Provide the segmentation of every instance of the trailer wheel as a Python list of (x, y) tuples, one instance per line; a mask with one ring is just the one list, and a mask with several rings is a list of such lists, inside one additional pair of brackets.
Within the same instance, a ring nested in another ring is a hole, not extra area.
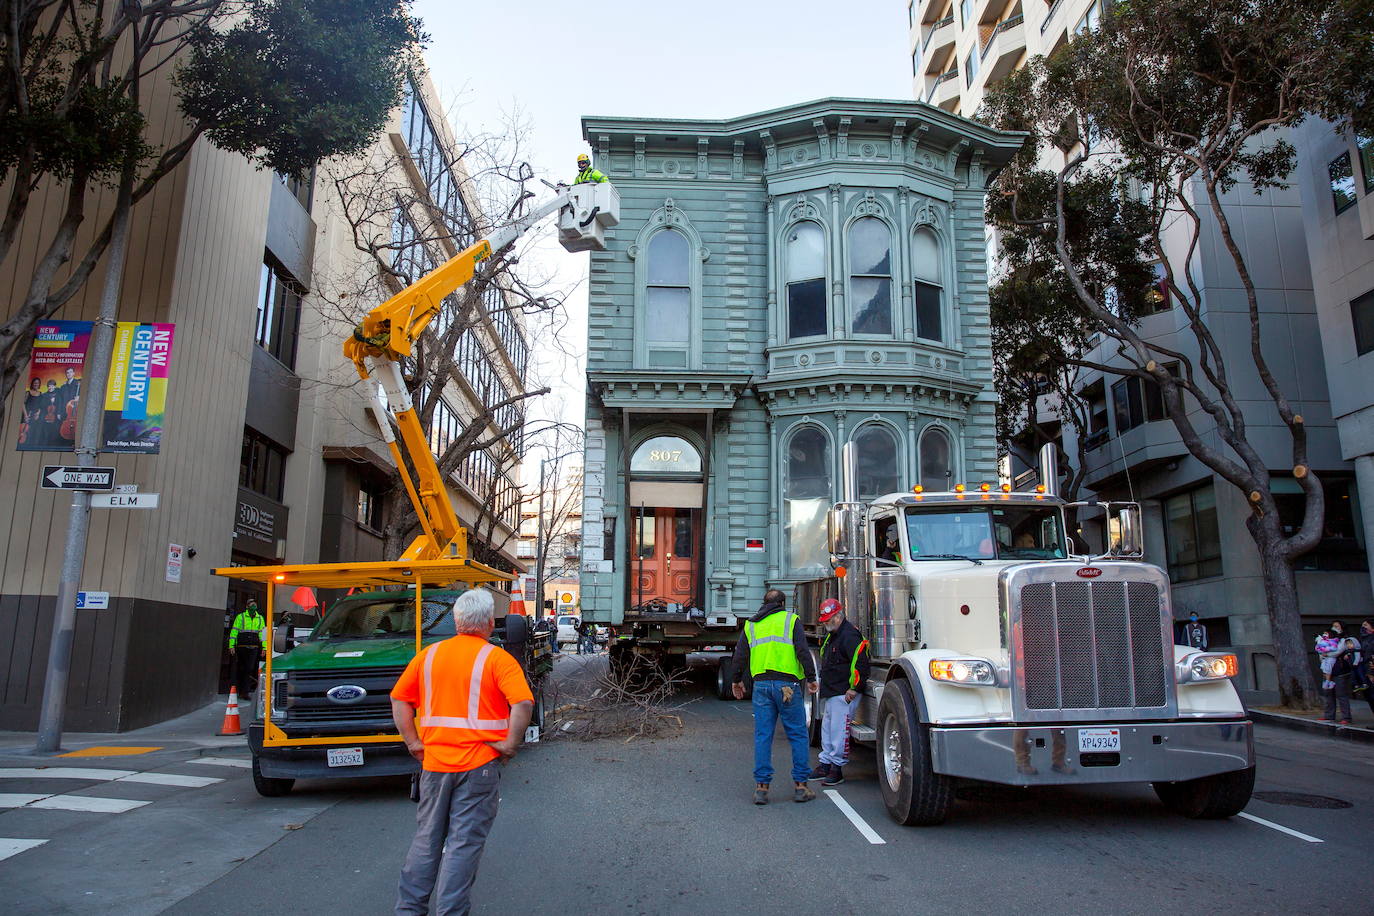
[(1161, 802), (1172, 812), (1194, 819), (1218, 819), (1231, 817), (1243, 810), (1250, 800), (1255, 780), (1255, 767), (1228, 772), (1177, 783), (1158, 782), (1151, 784)]
[(264, 776), (261, 771), (259, 757), (255, 755), (252, 759), (252, 777), (255, 789), (261, 796), (271, 798), (284, 796), (290, 793), (295, 780), (290, 778), (276, 778)]
[[(823, 707), (819, 702), (818, 696), (805, 691), (809, 745), (814, 748), (821, 747)], [(818, 678), (820, 668), (819, 661), (814, 650), (811, 651), (813, 662)]]
[(877, 759), (881, 795), (890, 816), (901, 825), (937, 826), (946, 819), (953, 796), (953, 780), (933, 771), (928, 727), (919, 722), (911, 687), (902, 679), (887, 682), (882, 692), (878, 710)]
[(717, 669), (716, 678), (716, 687), (718, 699), (725, 701), (730, 701), (734, 699), (732, 687), (733, 656), (725, 656), (720, 659)]

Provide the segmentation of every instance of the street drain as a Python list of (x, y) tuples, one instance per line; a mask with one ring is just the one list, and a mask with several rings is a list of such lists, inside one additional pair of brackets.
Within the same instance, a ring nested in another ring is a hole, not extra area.
[(1276, 791), (1258, 791), (1253, 793), (1252, 797), (1259, 800), (1278, 805), (1320, 809), (1344, 809), (1353, 807), (1352, 803), (1340, 799), (1324, 796), (1308, 794)]

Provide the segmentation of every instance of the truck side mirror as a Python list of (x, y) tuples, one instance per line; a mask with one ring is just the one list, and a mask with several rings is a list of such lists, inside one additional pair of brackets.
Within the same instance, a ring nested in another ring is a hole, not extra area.
[(273, 634), (273, 651), (276, 653), (284, 653), (289, 651), (294, 648), (295, 642), (292, 636), (292, 628), (289, 620), (285, 620), (278, 625)]
[(1127, 557), (1138, 557), (1143, 555), (1143, 536), (1140, 506), (1133, 503), (1121, 506), (1114, 518), (1110, 519), (1111, 537), (1112, 542), (1109, 551), (1112, 556)]
[(863, 508), (861, 504), (853, 503), (840, 503), (831, 508), (827, 514), (827, 529), (829, 553), (833, 555), (832, 565), (836, 565), (837, 560), (863, 553), (862, 544)]
[(527, 642), (530, 637), (530, 626), (528, 617), (520, 614), (508, 614), (504, 619), (504, 641), (507, 646), (517, 646)]

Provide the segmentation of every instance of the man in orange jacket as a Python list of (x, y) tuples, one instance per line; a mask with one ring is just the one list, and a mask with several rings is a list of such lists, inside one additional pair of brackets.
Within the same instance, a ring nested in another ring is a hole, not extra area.
[(394, 721), (409, 750), (422, 764), (416, 834), (401, 872), (396, 914), (427, 914), (431, 895), (437, 895), (435, 914), (468, 914), (470, 894), (486, 839), (498, 810), (501, 763), (514, 757), (533, 713), (533, 696), (516, 658), (487, 641), (494, 629), (493, 598), (486, 589), (473, 589), (458, 597), (453, 610), (457, 635), (426, 648), (411, 661), (391, 693)]

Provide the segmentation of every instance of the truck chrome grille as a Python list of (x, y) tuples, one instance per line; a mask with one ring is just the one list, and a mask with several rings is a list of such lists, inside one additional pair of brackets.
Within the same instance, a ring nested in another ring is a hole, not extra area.
[(1171, 671), (1164, 658), (1164, 637), (1159, 588), (1155, 583), (1117, 580), (1097, 582), (1029, 581), (1020, 591), (1021, 659), (1024, 707), (1036, 711), (1114, 709), (1156, 709), (1169, 705), (1168, 681)]

